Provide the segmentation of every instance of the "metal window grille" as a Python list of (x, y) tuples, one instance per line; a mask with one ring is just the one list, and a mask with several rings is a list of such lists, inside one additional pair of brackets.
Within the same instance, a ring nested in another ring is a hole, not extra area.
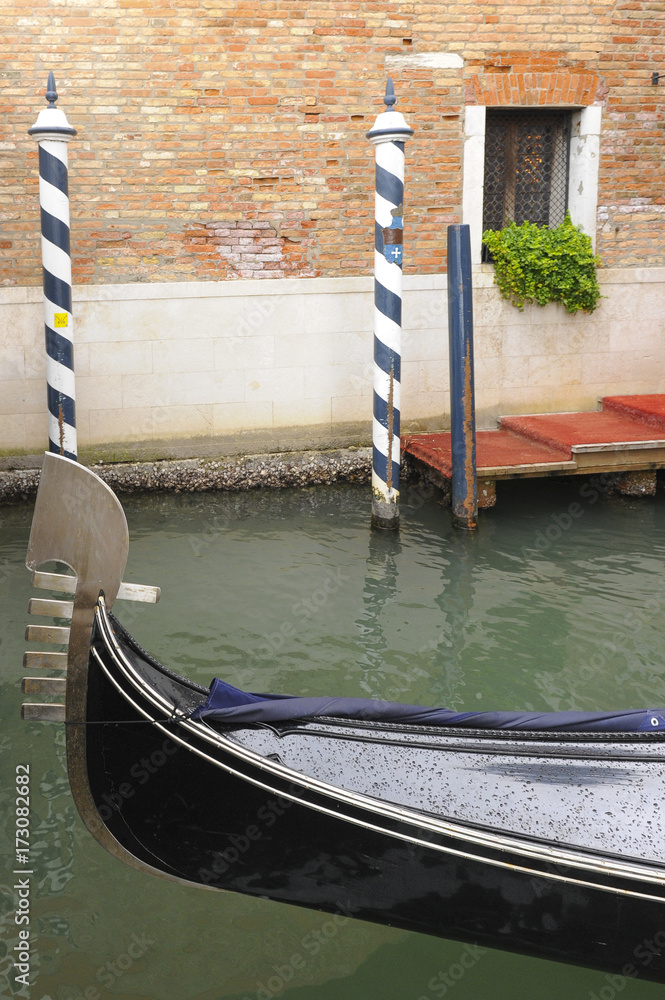
[[(567, 205), (568, 169), (571, 114), (565, 111), (520, 109), (502, 110), (487, 110), (485, 147), (483, 229), (499, 230), (512, 221), (520, 224), (525, 221), (555, 227), (563, 221)], [(484, 259), (490, 259), (484, 247)]]

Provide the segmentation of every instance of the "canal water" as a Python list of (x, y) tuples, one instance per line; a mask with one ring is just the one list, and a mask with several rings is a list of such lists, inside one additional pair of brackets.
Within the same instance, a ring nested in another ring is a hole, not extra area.
[[(665, 496), (637, 500), (604, 496), (588, 481), (544, 481), (501, 485), (496, 509), (482, 512), (477, 535), (453, 530), (449, 512), (427, 488), (405, 491), (399, 536), (369, 532), (369, 489), (349, 486), (240, 494), (136, 495), (123, 498), (132, 540), (126, 579), (162, 586), (162, 600), (157, 606), (115, 605), (120, 617), (141, 643), (165, 663), (205, 685), (217, 674), (244, 688), (304, 694), (363, 695), (461, 709), (608, 709), (665, 705)], [(133, 872), (105, 853), (85, 831), (72, 804), (65, 771), (63, 726), (19, 722), (21, 663), (30, 581), (23, 564), (32, 510), (29, 504), (0, 507), (2, 837), (0, 994), (42, 1000), (273, 1000), (437, 1000), (653, 1000), (664, 995), (662, 986), (460, 944), (250, 898), (185, 888)], [(18, 934), (14, 842), (15, 770), (28, 767), (30, 779), (30, 988), (18, 991), (11, 971)], [(649, 961), (643, 949), (635, 965)]]

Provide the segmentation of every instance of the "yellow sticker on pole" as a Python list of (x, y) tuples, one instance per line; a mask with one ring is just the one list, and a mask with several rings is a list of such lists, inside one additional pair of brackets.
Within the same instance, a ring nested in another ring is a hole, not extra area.
[(59, 328), (68, 327), (68, 313), (64, 312), (59, 313), (54, 313), (54, 324), (55, 328)]

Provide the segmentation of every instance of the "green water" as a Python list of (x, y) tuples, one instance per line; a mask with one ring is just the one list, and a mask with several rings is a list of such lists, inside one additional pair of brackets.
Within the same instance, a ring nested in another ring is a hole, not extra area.
[[(140, 642), (165, 662), (205, 685), (215, 673), (252, 690), (364, 695), (465, 709), (584, 709), (665, 705), (664, 611), (665, 496), (635, 500), (601, 497), (588, 484), (539, 481), (528, 487), (503, 483), (495, 510), (481, 513), (481, 530), (472, 537), (451, 529), (450, 513), (426, 492), (407, 491), (399, 537), (370, 533), (368, 489), (344, 487), (228, 495), (133, 496), (124, 499), (132, 541), (126, 579), (163, 587), (157, 607), (116, 604), (116, 610)], [(23, 566), (31, 513), (29, 505), (0, 508), (2, 835), (0, 994), (43, 1000), (104, 1000), (115, 997), (161, 1000), (356, 1000), (614, 1000), (649, 1000), (663, 996), (663, 986), (608, 977), (601, 973), (467, 946), (248, 898), (180, 887), (131, 871), (105, 853), (85, 831), (71, 802), (65, 770), (62, 726), (19, 722), (21, 663), (31, 581)], [(8, 976), (17, 937), (13, 839), (16, 766), (28, 764), (31, 778), (31, 988), (17, 994)]]

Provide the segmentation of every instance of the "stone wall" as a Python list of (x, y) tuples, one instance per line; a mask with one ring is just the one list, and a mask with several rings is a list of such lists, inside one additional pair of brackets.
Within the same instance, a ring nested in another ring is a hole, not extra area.
[[(79, 448), (85, 456), (114, 457), (225, 454), (368, 443), (371, 431), (373, 294), (370, 277), (285, 279), (278, 283), (252, 280), (78, 286), (74, 293), (74, 326)], [(500, 414), (596, 408), (599, 395), (665, 391), (665, 268), (602, 270), (600, 277), (604, 298), (594, 314), (568, 316), (560, 306), (527, 307), (522, 313), (500, 298), (490, 265), (481, 265), (474, 273), (475, 354), (478, 425), (491, 428)], [(0, 446), (5, 454), (39, 452), (45, 448), (47, 428), (42, 294), (40, 288), (0, 288)], [(446, 275), (405, 276), (402, 396), (402, 429), (434, 429), (447, 427), (449, 410)]]

